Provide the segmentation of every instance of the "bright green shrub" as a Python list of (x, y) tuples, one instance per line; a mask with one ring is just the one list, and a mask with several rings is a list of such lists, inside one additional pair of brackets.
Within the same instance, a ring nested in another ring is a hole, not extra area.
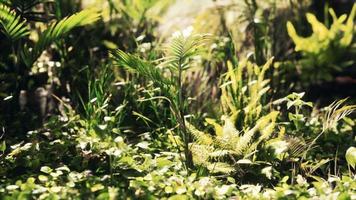
[(353, 61), (343, 60), (351, 47), (353, 41), (354, 29), (354, 20), (356, 13), (356, 3), (352, 9), (348, 17), (344, 15), (337, 17), (333, 9), (330, 9), (329, 12), (333, 19), (332, 25), (328, 28), (316, 18), (316, 16), (310, 13), (306, 14), (307, 21), (311, 24), (313, 33), (308, 37), (302, 37), (298, 35), (292, 23), (288, 21), (287, 26), (288, 33), (295, 44), (295, 50), (302, 53), (302, 58), (300, 61), (302, 77), (304, 77), (308, 81), (314, 82), (326, 80), (330, 81), (334, 72), (343, 70), (346, 67), (351, 65)]

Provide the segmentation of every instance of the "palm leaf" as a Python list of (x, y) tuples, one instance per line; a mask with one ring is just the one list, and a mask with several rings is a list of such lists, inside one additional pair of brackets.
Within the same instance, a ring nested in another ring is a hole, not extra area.
[(24, 61), (27, 66), (31, 66), (48, 46), (58, 39), (63, 37), (76, 27), (83, 26), (93, 23), (99, 19), (100, 15), (97, 10), (91, 9), (87, 9), (67, 17), (57, 22), (52, 23), (45, 31), (40, 34), (38, 42), (35, 45), (32, 51), (27, 50), (27, 47), (22, 54)]
[(189, 58), (190, 58), (198, 53), (200, 48), (210, 39), (209, 35), (196, 34), (190, 35), (185, 35), (182, 33), (177, 33), (172, 39), (166, 51), (166, 56), (163, 63), (160, 64), (162, 65), (172, 67), (172, 68), (177, 70), (179, 68), (184, 69), (188, 66), (188, 62)]
[(3, 29), (4, 34), (9, 38), (14, 41), (19, 39), (29, 34), (29, 32), (28, 28), (26, 24), (26, 20), (17, 15), (15, 11), (11, 10), (10, 8), (3, 4), (1, 4), (0, 7), (0, 23)]
[(111, 51), (111, 53), (117, 65), (136, 72), (140, 75), (159, 85), (162, 89), (167, 87), (165, 86), (171, 85), (171, 82), (163, 76), (161, 70), (151, 64), (151, 63), (144, 61), (136, 56), (126, 53), (121, 50), (113, 50), (115, 51)]

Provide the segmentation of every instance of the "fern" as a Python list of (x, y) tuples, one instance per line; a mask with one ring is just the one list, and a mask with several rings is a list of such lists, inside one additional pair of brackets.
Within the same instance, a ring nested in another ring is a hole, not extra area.
[[(265, 116), (264, 116), (258, 120), (255, 126), (251, 131), (253, 130), (254, 132), (254, 134), (252, 134), (251, 138), (246, 138), (251, 140), (252, 136), (257, 132), (257, 129), (260, 133), (258, 139), (251, 144), (249, 146), (248, 150), (244, 152), (246, 153), (244, 154), (248, 154), (256, 150), (259, 144), (265, 141), (268, 141), (272, 135), (275, 129), (276, 125), (277, 115), (278, 117), (279, 112), (275, 111), (272, 111), (272, 112)], [(244, 148), (239, 147), (242, 149)]]
[(196, 144), (191, 144), (190, 147), (191, 152), (192, 150), (193, 157), (193, 161), (195, 165), (205, 166), (205, 167), (210, 164), (209, 160), (210, 160), (209, 154), (210, 154), (214, 151), (214, 147), (213, 146)]
[[(265, 107), (262, 103), (261, 99), (266, 94), (269, 89), (268, 82), (264, 77), (265, 73), (271, 65), (272, 58), (261, 68), (247, 61), (242, 61), (235, 70), (230, 62), (228, 65), (228, 71), (224, 80), (225, 83), (221, 86), (223, 94), (221, 98), (222, 105), (225, 113), (222, 117), (224, 124), (220, 125), (216, 120), (210, 119), (206, 119), (207, 124), (212, 125), (215, 131), (215, 135), (211, 135), (207, 133), (200, 131), (191, 124), (186, 124), (190, 132), (193, 136), (195, 140), (191, 145), (192, 147), (193, 159), (199, 165), (205, 166), (211, 173), (231, 173), (235, 171), (239, 164), (238, 160), (245, 159), (255, 154), (257, 149), (261, 143), (270, 141), (276, 127), (276, 122), (279, 112), (275, 111), (261, 110)], [(203, 151), (208, 155), (200, 156)], [(241, 128), (235, 125), (241, 123)], [(262, 111), (268, 114), (261, 115)]]
[(235, 144), (239, 141), (239, 137), (240, 131), (237, 130), (234, 124), (235, 124), (233, 119), (230, 117), (223, 116), (224, 124), (222, 127), (222, 133), (221, 135), (217, 134), (216, 141), (217, 145), (219, 145), (223, 147), (228, 143)]
[[(275, 111), (259, 119), (256, 123), (254, 127), (241, 134), (234, 128), (232, 128), (229, 119), (225, 120), (224, 130), (222, 135), (213, 137), (207, 133), (200, 131), (191, 124), (186, 124), (190, 132), (196, 140), (190, 145), (193, 155), (193, 160), (195, 164), (207, 167), (212, 173), (222, 172), (227, 173), (231, 173), (236, 164), (236, 160), (240, 160), (249, 156), (253, 153), (260, 143), (269, 139), (273, 132), (275, 127), (275, 122), (279, 113)], [(257, 141), (255, 137), (258, 132), (262, 133)], [(226, 157), (230, 158), (230, 161), (225, 159)], [(217, 169), (213, 167), (215, 165), (219, 167)], [(225, 169), (226, 171), (218, 170), (220, 169)], [(217, 162), (213, 160), (220, 160)]]
[[(229, 140), (229, 143), (225, 144), (233, 147), (233, 149), (232, 149), (236, 155), (242, 155), (250, 153), (256, 148), (258, 144), (264, 140), (267, 140), (271, 134), (272, 134), (275, 127), (274, 121), (275, 122), (278, 115), (278, 112), (274, 111), (276, 112), (272, 112), (265, 116), (260, 118), (256, 123), (256, 125), (252, 128), (248, 130), (239, 137), (237, 143), (231, 143)], [(255, 136), (257, 132), (261, 132), (261, 135), (258, 140), (254, 140), (254, 136)], [(267, 126), (267, 124), (271, 125), (272, 126)], [(265, 128), (267, 127), (268, 129)]]
[(29, 34), (29, 30), (26, 23), (26, 20), (21, 18), (20, 16), (16, 14), (16, 12), (12, 10), (4, 4), (0, 4), (0, 23), (3, 29), (3, 33), (9, 38), (14, 41), (15, 41), (24, 37), (28, 35)]
[(187, 127), (190, 132), (196, 140), (196, 141), (198, 144), (207, 145), (211, 145), (213, 144), (213, 140), (211, 136), (210, 135), (198, 130), (192, 125), (188, 122), (185, 123), (187, 123)]
[(235, 171), (235, 168), (231, 165), (227, 163), (223, 162), (217, 162), (213, 163), (210, 163), (207, 167), (207, 169), (213, 173), (220, 173), (229, 174)]
[(260, 117), (263, 108), (262, 101), (262, 97), (266, 95), (270, 88), (268, 84), (270, 80), (265, 79), (265, 75), (266, 71), (270, 68), (272, 64), (273, 58), (271, 58), (262, 68), (246, 60), (241, 61), (235, 69), (229, 61), (228, 64), (228, 70), (225, 77), (224, 82), (221, 86), (222, 93), (221, 102), (224, 112), (236, 118), (242, 118), (244, 119), (239, 128), (243, 128), (244, 124), (248, 126), (252, 124), (256, 118)]

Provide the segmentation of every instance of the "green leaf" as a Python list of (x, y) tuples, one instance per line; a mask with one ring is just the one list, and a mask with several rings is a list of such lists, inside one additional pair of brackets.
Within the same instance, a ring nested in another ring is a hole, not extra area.
[(236, 164), (252, 164), (252, 161), (248, 159), (241, 159), (237, 161)]
[(0, 151), (4, 152), (6, 149), (6, 142), (4, 141), (3, 140), (0, 146)]
[(173, 192), (173, 188), (170, 186), (166, 186), (165, 188), (165, 192), (168, 194), (172, 193)]
[(135, 146), (142, 148), (143, 149), (149, 149), (149, 143), (145, 141), (139, 143)]
[(38, 42), (34, 46), (32, 51), (27, 50), (31, 48), (24, 48), (24, 51), (22, 53), (22, 57), (24, 61), (27, 66), (31, 66), (48, 46), (58, 39), (63, 37), (76, 27), (84, 26), (93, 23), (99, 19), (100, 15), (97, 10), (93, 9), (87, 9), (67, 17), (57, 22), (52, 23), (45, 31), (40, 34)]
[(174, 189), (177, 194), (182, 194), (187, 192), (187, 188), (184, 186), (178, 186), (175, 188)]
[(270, 166), (263, 168), (261, 171), (261, 173), (265, 175), (267, 178), (271, 180), (272, 178), (272, 173), (273, 169), (272, 171), (272, 166)]
[(158, 157), (160, 158), (156, 158), (156, 161), (157, 167), (161, 168), (172, 165), (173, 162), (169, 160), (166, 158)]
[(42, 166), (44, 167), (41, 167), (40, 171), (44, 173), (49, 174), (54, 170), (52, 169), (51, 168), (47, 166)]
[(176, 70), (181, 69), (185, 69), (188, 67), (189, 61), (190, 58), (198, 53), (199, 51), (211, 38), (209, 35), (193, 34), (185, 34), (184, 31), (173, 36), (172, 40), (169, 45), (167, 49), (166, 57), (163, 59), (165, 60), (161, 65), (166, 67), (167, 66), (171, 67), (171, 68)]
[(163, 76), (161, 71), (156, 67), (154, 66), (149, 62), (144, 61), (136, 56), (126, 53), (120, 50), (114, 50), (116, 51), (111, 51), (111, 54), (119, 67), (123, 67), (137, 73), (142, 76), (149, 79), (163, 88), (166, 85), (171, 85), (171, 82)]
[(48, 181), (48, 177), (43, 175), (39, 175), (38, 178), (41, 182), (47, 182)]
[(29, 34), (29, 31), (26, 22), (26, 20), (17, 15), (15, 11), (11, 10), (10, 8), (3, 4), (1, 4), (0, 7), (0, 23), (6, 36), (15, 41)]
[(350, 147), (346, 152), (345, 156), (346, 158), (347, 163), (353, 168), (355, 169), (356, 161), (356, 148), (354, 147)]
[(186, 195), (173, 195), (175, 196), (171, 196), (171, 197), (167, 199), (170, 200), (186, 200), (190, 198)]
[(95, 192), (101, 190), (105, 188), (102, 184), (95, 184), (95, 185), (91, 187), (91, 192)]

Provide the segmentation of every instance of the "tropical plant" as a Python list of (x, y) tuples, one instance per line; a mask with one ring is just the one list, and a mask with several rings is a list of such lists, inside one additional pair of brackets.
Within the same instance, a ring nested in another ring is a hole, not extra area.
[(3, 4), (1, 4), (0, 9), (1, 19), (0, 17), (2, 28), (3, 26), (3, 32), (12, 40), (17, 40), (29, 34), (29, 30), (26, 26), (26, 20), (22, 21), (20, 16), (16, 14), (16, 12), (11, 10), (10, 8)]
[[(59, 80), (55, 81), (56, 77), (53, 77), (53, 67), (62, 65), (58, 62), (46, 63), (38, 62), (40, 57), (45, 57), (44, 52), (49, 49), (50, 45), (55, 43), (59, 44), (58, 41), (68, 35), (74, 28), (83, 26), (94, 23), (100, 18), (100, 14), (97, 10), (91, 9), (87, 9), (57, 21), (54, 20), (46, 24), (42, 23), (44, 31), (42, 31), (32, 28), (35, 19), (31, 17), (37, 13), (36, 8), (41, 5), (44, 6), (42, 1), (36, 1), (32, 3), (23, 3), (16, 1), (0, 2), (0, 16), (1, 30), (7, 38), (4, 41), (4, 45), (9, 48), (3, 55), (4, 62), (1, 68), (1, 80), (6, 82), (5, 87), (1, 89), (1, 96), (5, 97), (9, 96), (13, 99), (9, 101), (1, 101), (1, 109), (6, 111), (8, 107), (18, 107), (17, 105), (21, 105), (19, 109), (13, 109), (7, 111), (8, 115), (5, 120), (10, 121), (14, 118), (24, 117), (19, 111), (23, 111), (29, 102), (38, 102), (35, 107), (39, 107), (39, 114), (26, 116), (25, 124), (28, 123), (30, 127), (35, 127), (39, 125), (47, 115), (46, 110), (47, 107), (55, 107), (48, 103), (47, 99), (52, 99), (51, 94), (53, 92), (55, 83), (60, 85)], [(42, 96), (41, 102), (30, 97), (32, 91), (38, 91), (33, 95)], [(47, 67), (52, 69), (44, 69), (48, 72), (48, 77), (43, 77), (43, 69)], [(32, 79), (39, 80), (42, 84), (34, 84)], [(37, 40), (34, 36), (38, 30)], [(12, 128), (17, 125), (13, 124)], [(37, 67), (42, 69), (37, 70)]]
[(339, 17), (337, 17), (333, 9), (329, 9), (329, 12), (332, 17), (333, 22), (329, 28), (319, 21), (316, 16), (310, 13), (306, 14), (307, 21), (311, 24), (313, 33), (308, 37), (302, 37), (298, 35), (292, 23), (288, 21), (287, 26), (288, 33), (295, 44), (295, 50), (302, 53), (302, 58), (300, 61), (300, 69), (303, 77), (308, 81), (313, 83), (325, 80), (329, 81), (332, 80), (333, 74), (352, 64), (352, 60), (345, 60), (345, 54), (349, 52), (353, 41), (354, 29), (354, 20), (356, 13), (356, 5), (355, 3), (348, 17), (345, 14)]
[[(172, 110), (172, 117), (177, 121), (179, 128), (179, 134), (184, 144), (184, 151), (186, 167), (191, 168), (193, 165), (189, 148), (189, 144), (191, 140), (190, 135), (186, 127), (185, 120), (187, 102), (187, 98), (183, 94), (183, 72), (189, 68), (189, 61), (197, 52), (208, 38), (206, 35), (197, 35), (180, 32), (173, 36), (172, 40), (167, 50), (166, 55), (163, 59), (163, 62), (156, 66), (151, 63), (144, 61), (137, 57), (123, 52), (122, 50), (113, 51), (112, 54), (118, 65), (129, 69), (148, 79), (158, 86), (162, 93), (163, 97), (168, 100), (170, 109)], [(168, 72), (169, 78), (163, 75)]]
[(233, 68), (230, 62), (228, 65), (228, 70), (221, 86), (222, 90), (221, 104), (224, 114), (221, 118), (225, 123), (221, 125), (213, 119), (206, 118), (206, 123), (214, 127), (214, 135), (197, 130), (193, 125), (188, 124), (188, 128), (192, 134), (195, 140), (191, 145), (193, 155), (193, 159), (196, 165), (205, 167), (212, 173), (230, 173), (236, 170), (240, 165), (258, 162), (257, 149), (261, 151), (261, 146), (268, 143), (271, 138), (273, 138), (276, 127), (276, 122), (278, 115), (278, 111), (270, 111), (264, 104), (263, 99), (269, 89), (268, 82), (265, 78), (265, 73), (271, 65), (272, 59), (261, 68), (254, 64), (248, 61), (241, 61), (237, 67)]

